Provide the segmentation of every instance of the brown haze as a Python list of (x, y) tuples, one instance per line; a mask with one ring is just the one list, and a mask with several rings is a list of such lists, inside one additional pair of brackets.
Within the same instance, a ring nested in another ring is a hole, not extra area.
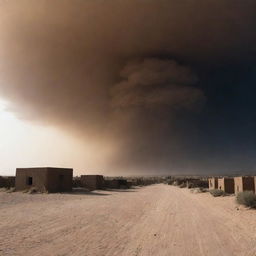
[[(152, 172), (157, 169), (163, 172), (177, 168), (188, 170), (188, 166), (193, 163), (187, 157), (185, 150), (187, 145), (186, 138), (197, 130), (192, 120), (176, 126), (176, 121), (181, 115), (189, 116), (198, 115), (207, 100), (203, 86), (197, 86), (200, 79), (196, 69), (197, 65), (215, 66), (227, 62), (250, 58), (251, 51), (255, 48), (255, 41), (252, 37), (255, 19), (255, 1), (226, 0), (222, 1), (210, 0), (110, 0), (106, 1), (94, 0), (53, 1), (47, 0), (28, 1), (24, 0), (0, 1), (0, 28), (1, 32), (0, 47), (0, 95), (11, 102), (10, 109), (20, 118), (46, 125), (53, 125), (80, 137), (85, 143), (98, 145), (98, 149), (94, 149), (99, 158), (107, 157), (104, 152), (112, 148), (113, 153), (105, 166), (107, 170), (125, 170), (131, 173), (135, 170)], [(185, 161), (179, 162), (184, 157)]]

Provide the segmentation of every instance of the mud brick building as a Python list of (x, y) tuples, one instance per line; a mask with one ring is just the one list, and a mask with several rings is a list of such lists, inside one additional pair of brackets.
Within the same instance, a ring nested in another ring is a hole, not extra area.
[(255, 182), (254, 184), (255, 177), (235, 177), (234, 180), (235, 188), (235, 192), (236, 194), (240, 192), (247, 191), (253, 191), (254, 193), (255, 189)]
[(218, 189), (222, 190), (227, 193), (230, 194), (234, 194), (235, 190), (234, 189), (234, 178), (224, 177), (223, 178), (219, 178), (218, 181)]
[(210, 178), (208, 180), (208, 185), (210, 190), (217, 189), (218, 189), (218, 178), (214, 177)]
[(82, 186), (87, 188), (91, 190), (103, 189), (104, 187), (104, 179), (102, 175), (82, 175), (81, 178), (81, 184)]
[(42, 167), (36, 168), (17, 168), (16, 171), (15, 187), (17, 191), (25, 190), (34, 187), (39, 191), (52, 193), (57, 192), (65, 192), (72, 191), (73, 169), (62, 168)]

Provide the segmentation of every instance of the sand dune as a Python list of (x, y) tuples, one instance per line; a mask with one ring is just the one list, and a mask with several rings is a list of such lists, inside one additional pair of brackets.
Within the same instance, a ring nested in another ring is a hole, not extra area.
[(198, 256), (230, 256), (256, 256), (256, 211), (246, 209), (242, 207), (238, 208), (234, 201), (234, 197), (214, 198), (208, 194), (192, 194), (189, 190), (165, 185), (154, 185), (150, 186), (123, 191), (96, 191), (91, 194), (41, 194), (31, 195), (20, 193), (0, 193), (0, 255), (64, 256), (69, 255), (94, 256), (112, 256), (116, 255), (127, 256), (177, 256)]

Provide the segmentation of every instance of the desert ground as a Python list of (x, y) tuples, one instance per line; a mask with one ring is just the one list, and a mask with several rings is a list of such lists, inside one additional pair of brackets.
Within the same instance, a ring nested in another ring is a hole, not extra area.
[(65, 194), (26, 194), (18, 192), (12, 193), (0, 192), (0, 255), (23, 255), (44, 256), (48, 255), (110, 256), (118, 255), (125, 256), (181, 256), (185, 255), (190, 256), (196, 255), (207, 256), (233, 256), (237, 255), (256, 256), (256, 211), (247, 209), (236, 205), (234, 196), (214, 198), (208, 193), (193, 194), (189, 190), (163, 184), (155, 185), (127, 190), (97, 191), (89, 193)]

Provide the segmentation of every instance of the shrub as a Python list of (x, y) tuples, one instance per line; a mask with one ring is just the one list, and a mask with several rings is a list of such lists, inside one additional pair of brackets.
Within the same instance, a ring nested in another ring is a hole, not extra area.
[(185, 188), (187, 186), (185, 185), (187, 184), (183, 183), (178, 186), (181, 188)]
[(33, 187), (26, 189), (22, 191), (23, 193), (34, 194), (38, 192), (38, 189), (36, 187)]
[(28, 192), (28, 194), (34, 194), (38, 192), (38, 189), (35, 187), (31, 187)]
[(11, 193), (15, 192), (15, 187), (10, 187), (7, 191), (7, 193)]
[(224, 191), (218, 189), (214, 189), (209, 191), (211, 194), (211, 195), (215, 197), (224, 196), (226, 195)]
[(189, 189), (194, 188), (194, 184), (189, 182), (188, 185), (188, 187)]
[(191, 193), (203, 193), (208, 192), (208, 189), (200, 187), (196, 188), (194, 188), (190, 189)]
[(246, 191), (238, 193), (237, 198), (236, 198), (238, 203), (247, 206), (245, 207), (256, 208), (256, 194), (255, 196), (254, 192), (250, 191)]

